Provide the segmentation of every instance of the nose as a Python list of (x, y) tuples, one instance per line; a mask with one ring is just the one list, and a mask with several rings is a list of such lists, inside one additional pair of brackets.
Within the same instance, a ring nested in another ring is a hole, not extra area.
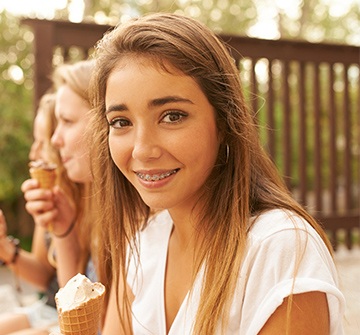
[(57, 126), (51, 138), (51, 143), (54, 147), (58, 149), (59, 148), (63, 145), (63, 141), (60, 130), (59, 126)]
[(158, 159), (162, 154), (161, 145), (159, 140), (159, 136), (155, 132), (148, 129), (146, 127), (142, 127), (142, 128), (135, 131), (133, 142), (132, 158), (143, 161), (150, 160)]

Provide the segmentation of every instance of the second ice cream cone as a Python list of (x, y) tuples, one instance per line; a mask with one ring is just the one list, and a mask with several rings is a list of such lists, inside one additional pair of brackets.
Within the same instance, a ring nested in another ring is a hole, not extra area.
[(54, 170), (49, 170), (37, 168), (31, 168), (30, 170), (30, 174), (32, 178), (37, 179), (40, 185), (40, 188), (49, 189), (50, 189), (55, 186), (56, 182), (56, 171)]
[[(55, 186), (57, 177), (56, 168), (57, 168), (56, 164), (51, 163), (51, 164), (43, 162), (44, 161), (37, 161), (33, 162), (30, 162), (29, 167), (30, 165), (30, 169), (29, 171), (31, 178), (38, 180), (39, 184), (40, 184), (40, 188), (48, 189), (52, 189)], [(53, 231), (53, 227), (51, 223), (49, 223), (48, 228), (49, 231)]]

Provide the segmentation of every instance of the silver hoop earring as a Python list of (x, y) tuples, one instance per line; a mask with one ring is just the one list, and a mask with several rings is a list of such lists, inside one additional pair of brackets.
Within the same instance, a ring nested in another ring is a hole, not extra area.
[(227, 164), (229, 159), (230, 149), (228, 144), (226, 144), (226, 159), (225, 164)]

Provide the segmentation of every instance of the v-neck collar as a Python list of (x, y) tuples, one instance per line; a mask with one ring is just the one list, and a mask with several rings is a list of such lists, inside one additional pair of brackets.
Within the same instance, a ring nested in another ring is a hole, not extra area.
[[(199, 294), (200, 297), (200, 293), (199, 281), (203, 274), (204, 270), (204, 265), (202, 265), (199, 272), (196, 276), (195, 280), (190, 291), (187, 292), (179, 308), (170, 328), (168, 334), (166, 331), (166, 324), (165, 301), (165, 273), (168, 255), (168, 250), (171, 233), (174, 227), (174, 224), (169, 213), (171, 223), (168, 229), (166, 243), (164, 243), (162, 253), (163, 253), (161, 271), (162, 271), (161, 276), (162, 280), (160, 293), (161, 309), (161, 328), (162, 334), (173, 335), (178, 335), (177, 331), (181, 328), (181, 321), (182, 323), (184, 318), (183, 314), (187, 312), (188, 308), (190, 316), (191, 312), (196, 313), (198, 307), (198, 303), (199, 299), (192, 299), (192, 302), (189, 303), (189, 298), (191, 289), (193, 292), (190, 295)], [(199, 289), (194, 290), (197, 286)]]

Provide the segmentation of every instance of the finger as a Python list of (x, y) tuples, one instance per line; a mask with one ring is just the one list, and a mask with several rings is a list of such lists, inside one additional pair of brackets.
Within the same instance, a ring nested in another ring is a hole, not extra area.
[(54, 202), (52, 201), (43, 201), (39, 200), (41, 201), (30, 201), (25, 204), (25, 207), (29, 214), (30, 214), (34, 216), (50, 211), (54, 209)]
[(35, 179), (28, 179), (24, 181), (21, 186), (21, 191), (24, 193), (29, 190), (37, 188), (39, 188), (39, 182)]
[(7, 229), (5, 217), (1, 209), (0, 211), (0, 238), (6, 236), (7, 232)]
[(48, 211), (41, 214), (38, 214), (34, 220), (36, 224), (41, 226), (47, 229), (48, 226), (53, 223), (57, 214), (57, 210), (50, 210), (52, 211)]
[(53, 199), (53, 194), (51, 190), (48, 190), (37, 188), (36, 189), (32, 189), (27, 191), (24, 193), (24, 197), (26, 201), (38, 201), (40, 200), (45, 201), (49, 201)]

